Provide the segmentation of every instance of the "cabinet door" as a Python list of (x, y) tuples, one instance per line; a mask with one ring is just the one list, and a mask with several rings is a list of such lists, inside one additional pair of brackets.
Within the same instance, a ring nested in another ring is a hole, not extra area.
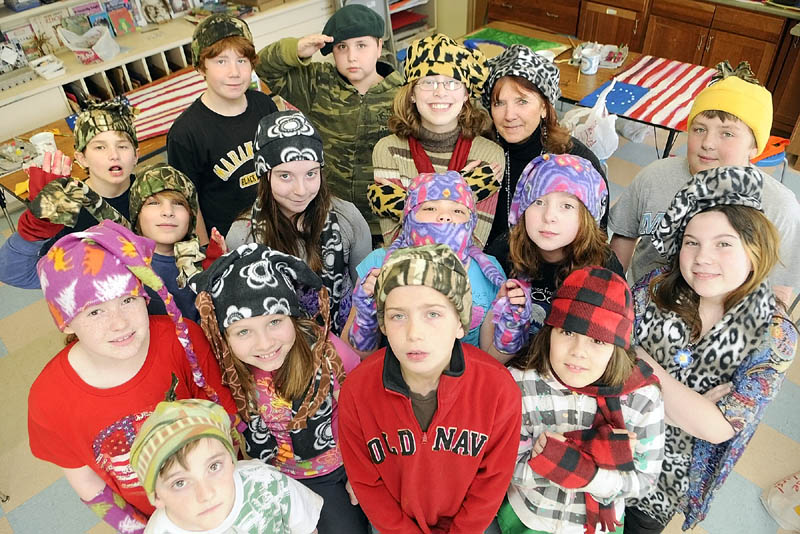
[(718, 63), (727, 59), (734, 68), (741, 61), (748, 61), (757, 78), (762, 84), (766, 83), (777, 49), (776, 45), (768, 42), (731, 33), (712, 29), (709, 33), (702, 64), (713, 68)]
[(707, 28), (693, 24), (651, 14), (647, 28), (646, 37), (642, 53), (695, 64), (701, 63), (708, 34)]
[(564, 33), (570, 35), (575, 35), (577, 26), (579, 0), (561, 0), (557, 2), (546, 0), (491, 0), (489, 4), (488, 15), (489, 20), (499, 20), (528, 25), (559, 33)]
[(782, 65), (776, 64), (772, 77), (777, 82), (772, 90), (774, 107), (773, 128), (776, 134), (789, 137), (795, 123), (800, 115), (800, 37), (786, 34), (781, 53), (783, 60), (779, 59)]
[(644, 24), (642, 20), (642, 14), (639, 12), (586, 1), (583, 1), (581, 8), (578, 30), (578, 37), (582, 40), (619, 45), (628, 44), (632, 51), (641, 51), (641, 33), (644, 29)]

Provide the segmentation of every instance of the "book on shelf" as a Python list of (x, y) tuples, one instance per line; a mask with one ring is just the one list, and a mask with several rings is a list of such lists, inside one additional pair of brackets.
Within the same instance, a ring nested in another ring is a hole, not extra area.
[(90, 1), (85, 3), (76, 5), (69, 8), (70, 15), (80, 15), (87, 16), (98, 13), (104, 11), (99, 1)]
[(141, 4), (143, 8), (143, 13), (146, 20), (149, 23), (157, 24), (169, 21), (172, 17), (172, 10), (168, 0), (141, 0)]
[(27, 23), (4, 32), (5, 37), (9, 42), (16, 41), (21, 45), (26, 57), (30, 61), (42, 57), (43, 54), (37, 45), (35, 33), (31, 24)]
[(116, 34), (111, 20), (107, 12), (101, 12), (89, 16), (89, 22), (92, 27), (101, 26), (107, 27), (112, 36)]
[(140, 0), (130, 0), (130, 10), (134, 21), (137, 27), (141, 27), (146, 26), (148, 23), (144, 15), (142, 5)]
[(56, 30), (63, 25), (63, 19), (70, 15), (66, 9), (56, 10), (30, 19), (30, 22), (37, 37), (41, 45), (42, 52), (46, 54), (53, 54), (65, 45), (61, 41)]
[(72, 32), (79, 36), (85, 34), (91, 27), (88, 17), (84, 15), (71, 15), (62, 20), (64, 29)]
[(125, 8), (118, 8), (107, 13), (113, 25), (113, 29), (117, 36), (123, 35), (129, 33), (135, 32), (136, 29), (133, 18), (130, 11)]

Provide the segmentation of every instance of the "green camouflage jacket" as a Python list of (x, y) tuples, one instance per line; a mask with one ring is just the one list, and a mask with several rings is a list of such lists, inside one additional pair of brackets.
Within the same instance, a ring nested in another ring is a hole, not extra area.
[(325, 174), (334, 195), (355, 205), (368, 221), (373, 234), (381, 233), (377, 217), (372, 212), (367, 201), (367, 187), (373, 183), (372, 152), (376, 141), (390, 134), (386, 124), (392, 113), (392, 102), (398, 88), (404, 84), (403, 76), (386, 63), (378, 62), (378, 71), (385, 79), (362, 95), (338, 73), (334, 64), (297, 58), (297, 38), (285, 38), (262, 49), (259, 54), (259, 63), (256, 72), (271, 90), (302, 111), (320, 132), (323, 140), (325, 155)]

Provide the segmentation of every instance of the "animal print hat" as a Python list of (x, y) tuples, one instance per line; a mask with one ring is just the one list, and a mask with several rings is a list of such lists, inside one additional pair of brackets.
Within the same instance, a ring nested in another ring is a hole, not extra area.
[(487, 59), (481, 50), (471, 50), (457, 43), (449, 37), (443, 34), (435, 34), (415, 41), (408, 47), (407, 56), (404, 65), (404, 72), (407, 83), (413, 83), (426, 76), (439, 75), (447, 76), (464, 83), (471, 98), (479, 98), (488, 74)]
[(497, 56), (488, 60), (488, 64), (490, 71), (482, 96), (482, 103), (487, 110), (491, 108), (491, 100), (495, 85), (502, 78), (508, 76), (517, 76), (525, 79), (532, 83), (554, 106), (561, 96), (560, 83), (560, 71), (555, 64), (534, 52), (525, 45), (515, 44), (505, 50)]

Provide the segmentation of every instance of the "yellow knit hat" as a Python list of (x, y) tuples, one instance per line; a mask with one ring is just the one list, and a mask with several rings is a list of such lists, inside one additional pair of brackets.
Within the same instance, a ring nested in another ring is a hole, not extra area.
[(694, 117), (703, 111), (718, 110), (733, 114), (748, 126), (753, 132), (759, 154), (764, 150), (769, 139), (773, 116), (772, 95), (766, 88), (746, 81), (735, 76), (729, 76), (711, 85), (699, 93), (694, 102), (688, 117), (687, 125), (691, 126)]

